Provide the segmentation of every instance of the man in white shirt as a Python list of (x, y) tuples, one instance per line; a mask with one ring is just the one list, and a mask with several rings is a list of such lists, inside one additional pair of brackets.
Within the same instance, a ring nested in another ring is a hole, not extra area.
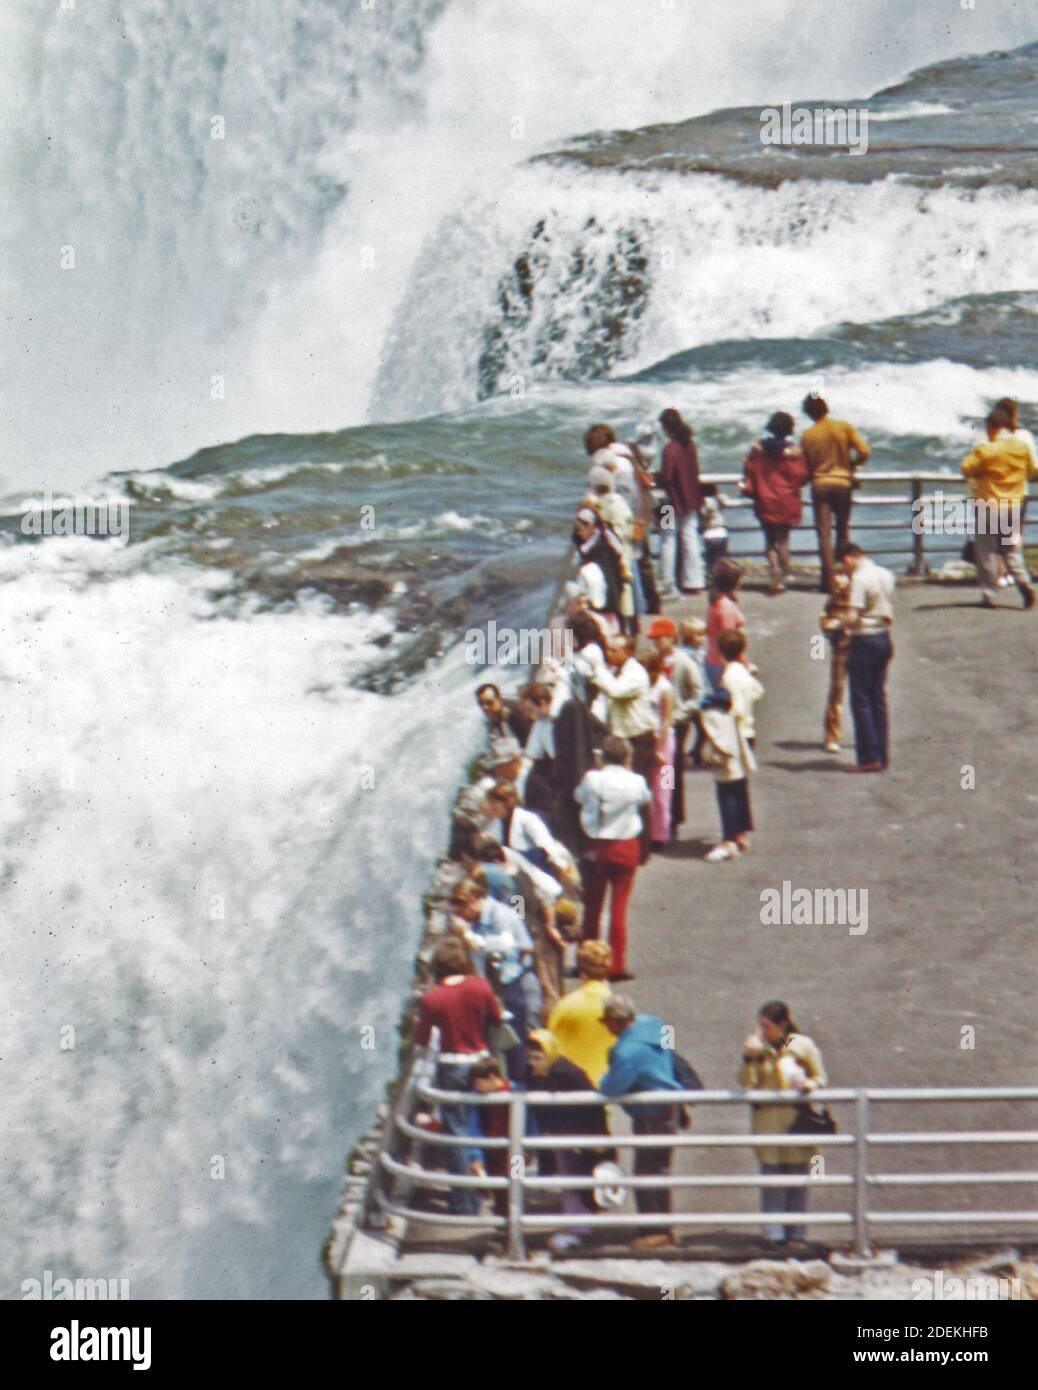
[(896, 581), (894, 574), (870, 560), (858, 545), (848, 542), (839, 547), (838, 556), (850, 580), (849, 609), (844, 624), (851, 636), (847, 667), (858, 763), (847, 771), (859, 773), (882, 772), (889, 765), (889, 721), (885, 686), (888, 666), (893, 656), (891, 634), (894, 618), (893, 603)]
[(581, 825), (589, 841), (584, 862), (584, 902), (583, 939), (597, 939), (606, 890), (610, 890), (610, 944), (613, 955), (612, 980), (631, 979), (626, 967), (627, 905), (641, 858), (642, 842), (649, 816), (646, 810), (652, 795), (646, 779), (631, 770), (631, 748), (625, 739), (610, 735), (603, 743), (603, 768), (588, 770), (573, 794), (581, 809)]
[(630, 740), (635, 751), (635, 769), (638, 770), (637, 763), (636, 740), (655, 733), (655, 721), (650, 694), (650, 681), (647, 669), (633, 656), (635, 642), (632, 638), (622, 637), (609, 642), (606, 652), (607, 669), (596, 672), (592, 678), (596, 685), (607, 697), (607, 721), (612, 734)]
[(501, 781), (488, 792), (484, 805), (485, 832), (504, 845), (518, 852), (539, 868), (552, 871), (568, 881), (573, 879), (573, 860), (565, 846), (553, 836), (543, 819), (533, 811), (520, 805), (514, 787)]
[[(651, 698), (651, 683), (647, 670), (634, 656), (635, 642), (633, 638), (621, 637), (610, 642), (606, 651), (607, 669), (594, 674), (594, 682), (607, 698), (607, 723), (611, 734), (627, 740), (630, 744), (633, 771), (650, 783), (656, 766), (656, 719)], [(651, 841), (648, 820), (643, 833), (643, 861), (648, 858)]]

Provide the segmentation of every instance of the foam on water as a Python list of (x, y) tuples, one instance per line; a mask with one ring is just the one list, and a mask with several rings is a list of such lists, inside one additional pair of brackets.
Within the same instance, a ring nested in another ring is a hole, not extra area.
[(375, 400), (379, 412), (400, 417), (439, 407), (457, 408), (486, 393), (526, 391), (533, 382), (639, 370), (688, 347), (724, 338), (804, 337), (842, 320), (865, 322), (928, 308), (954, 296), (1038, 288), (1038, 241), (1028, 233), (1038, 213), (1038, 195), (1010, 190), (919, 189), (893, 179), (852, 189), (840, 183), (787, 183), (772, 192), (709, 176), (611, 174), (539, 163), (457, 210), (417, 267), (406, 307), (388, 345)]
[[(319, 1248), (335, 1198), (346, 1136), (365, 1120), (396, 1060), (395, 1024), (418, 933), (419, 898), (446, 831), (446, 789), (459, 773), (475, 716), (466, 667), (442, 667), (390, 701), (348, 684), (390, 625), (386, 618), (331, 613), (322, 603), (244, 617), (240, 605), (212, 600), (215, 576), (200, 571), (144, 571), (132, 549), (71, 539), (0, 550), (1, 724), (6, 755), (2, 798), (5, 1100), (0, 1121), (3, 1205), (10, 1214), (0, 1256), (0, 1290), (16, 1298), (21, 1279), (42, 1274), (129, 1277), (132, 1296), (320, 1296)], [(374, 1025), (374, 1050), (361, 1046), (364, 1024)]]

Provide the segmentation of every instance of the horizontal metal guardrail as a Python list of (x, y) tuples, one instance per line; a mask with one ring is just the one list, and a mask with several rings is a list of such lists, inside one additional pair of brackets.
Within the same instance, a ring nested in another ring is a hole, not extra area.
[[(1004, 1232), (1038, 1226), (1038, 1207), (1010, 1211), (874, 1210), (869, 1194), (878, 1189), (1038, 1184), (1038, 1171), (1024, 1168), (985, 1172), (877, 1173), (870, 1170), (870, 1152), (908, 1146), (984, 1145), (994, 1147), (1038, 1144), (1038, 1129), (874, 1131), (870, 1125), (873, 1105), (1038, 1102), (1038, 1087), (942, 1088), (830, 1088), (812, 1093), (810, 1100), (850, 1111), (840, 1116), (841, 1131), (833, 1135), (695, 1133), (685, 1130), (665, 1136), (631, 1134), (548, 1136), (526, 1134), (529, 1107), (687, 1104), (693, 1108), (795, 1104), (796, 1096), (786, 1092), (730, 1090), (638, 1093), (618, 1101), (594, 1092), (510, 1092), (489, 1094), (438, 1090), (432, 1083), (434, 1059), (420, 1053), (405, 1080), (379, 1160), (378, 1204), (384, 1213), (416, 1223), (506, 1232), (510, 1256), (522, 1259), (528, 1232), (564, 1231), (576, 1223), (587, 1228), (748, 1227), (775, 1224), (852, 1228), (855, 1253), (867, 1257), (876, 1227), (914, 1225), (937, 1229), (965, 1225), (995, 1226)], [(803, 1148), (806, 1154), (849, 1151), (852, 1172), (812, 1175), (686, 1174), (623, 1177), (626, 1190), (667, 1189), (672, 1192), (803, 1187), (849, 1191), (847, 1209), (785, 1214), (738, 1211), (675, 1212), (661, 1219), (660, 1213), (538, 1213), (527, 1210), (527, 1195), (593, 1189), (601, 1184), (593, 1177), (543, 1175), (530, 1171), (529, 1157), (546, 1150), (669, 1148), (751, 1150), (774, 1146)], [(437, 1133), (416, 1122), (420, 1108), (435, 1104), (509, 1108), (508, 1137), (478, 1138)], [(410, 1205), (414, 1187), (507, 1192), (507, 1214), (447, 1215)], [(456, 1175), (414, 1160), (414, 1146), (433, 1153), (455, 1147), (508, 1152), (508, 1176)]]
[[(904, 472), (877, 470), (865, 465), (855, 476), (861, 486), (854, 491), (851, 531), (890, 532), (891, 545), (871, 543), (866, 547), (871, 555), (909, 556), (908, 574), (923, 576), (929, 573), (928, 555), (958, 556), (969, 537), (965, 531), (913, 530), (912, 519), (920, 504), (930, 504), (942, 497), (949, 502), (965, 499), (966, 479), (958, 472), (937, 470)], [(725, 511), (727, 523), (738, 517), (738, 524), (729, 524), (730, 552), (735, 558), (765, 555), (761, 529), (753, 516), (752, 500), (737, 493), (742, 473), (703, 471), (700, 480), (732, 489)], [(809, 484), (804, 487), (803, 498), (806, 519), (792, 529), (793, 534), (815, 534)], [(1024, 541), (1038, 545), (1038, 515), (1028, 516), (1025, 508), (1023, 523)], [(816, 558), (817, 545), (793, 546), (790, 554), (795, 558)], [(874, 488), (893, 488), (897, 491), (872, 495)]]

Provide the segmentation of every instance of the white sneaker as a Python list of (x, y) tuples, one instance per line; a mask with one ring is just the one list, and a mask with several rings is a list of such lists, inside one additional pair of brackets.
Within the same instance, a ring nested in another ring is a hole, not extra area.
[(735, 845), (721, 844), (710, 850), (704, 857), (706, 862), (717, 863), (735, 859), (739, 853)]
[(829, 741), (824, 744), (824, 749), (827, 753), (838, 754), (842, 751), (840, 743), (835, 741)]
[(583, 1245), (582, 1237), (569, 1233), (557, 1233), (549, 1238), (547, 1243), (550, 1250), (557, 1254), (566, 1254), (578, 1249)]

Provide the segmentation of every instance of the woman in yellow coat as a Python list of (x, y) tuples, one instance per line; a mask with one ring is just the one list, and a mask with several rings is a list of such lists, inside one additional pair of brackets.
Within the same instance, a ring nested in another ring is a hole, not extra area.
[[(813, 1040), (798, 1031), (786, 1003), (772, 1000), (760, 1009), (756, 1030), (744, 1042), (739, 1084), (749, 1090), (779, 1090), (791, 1092), (791, 1105), (768, 1104), (753, 1107), (753, 1134), (787, 1134), (797, 1116), (796, 1102), (802, 1103), (814, 1091), (828, 1085), (822, 1055)], [(811, 1154), (806, 1146), (760, 1146), (757, 1156), (763, 1176), (807, 1176)], [(807, 1187), (794, 1187), (767, 1187), (761, 1189), (761, 1211), (786, 1214), (806, 1211)], [(777, 1245), (804, 1238), (806, 1227), (771, 1223), (764, 1224), (764, 1240)]]

